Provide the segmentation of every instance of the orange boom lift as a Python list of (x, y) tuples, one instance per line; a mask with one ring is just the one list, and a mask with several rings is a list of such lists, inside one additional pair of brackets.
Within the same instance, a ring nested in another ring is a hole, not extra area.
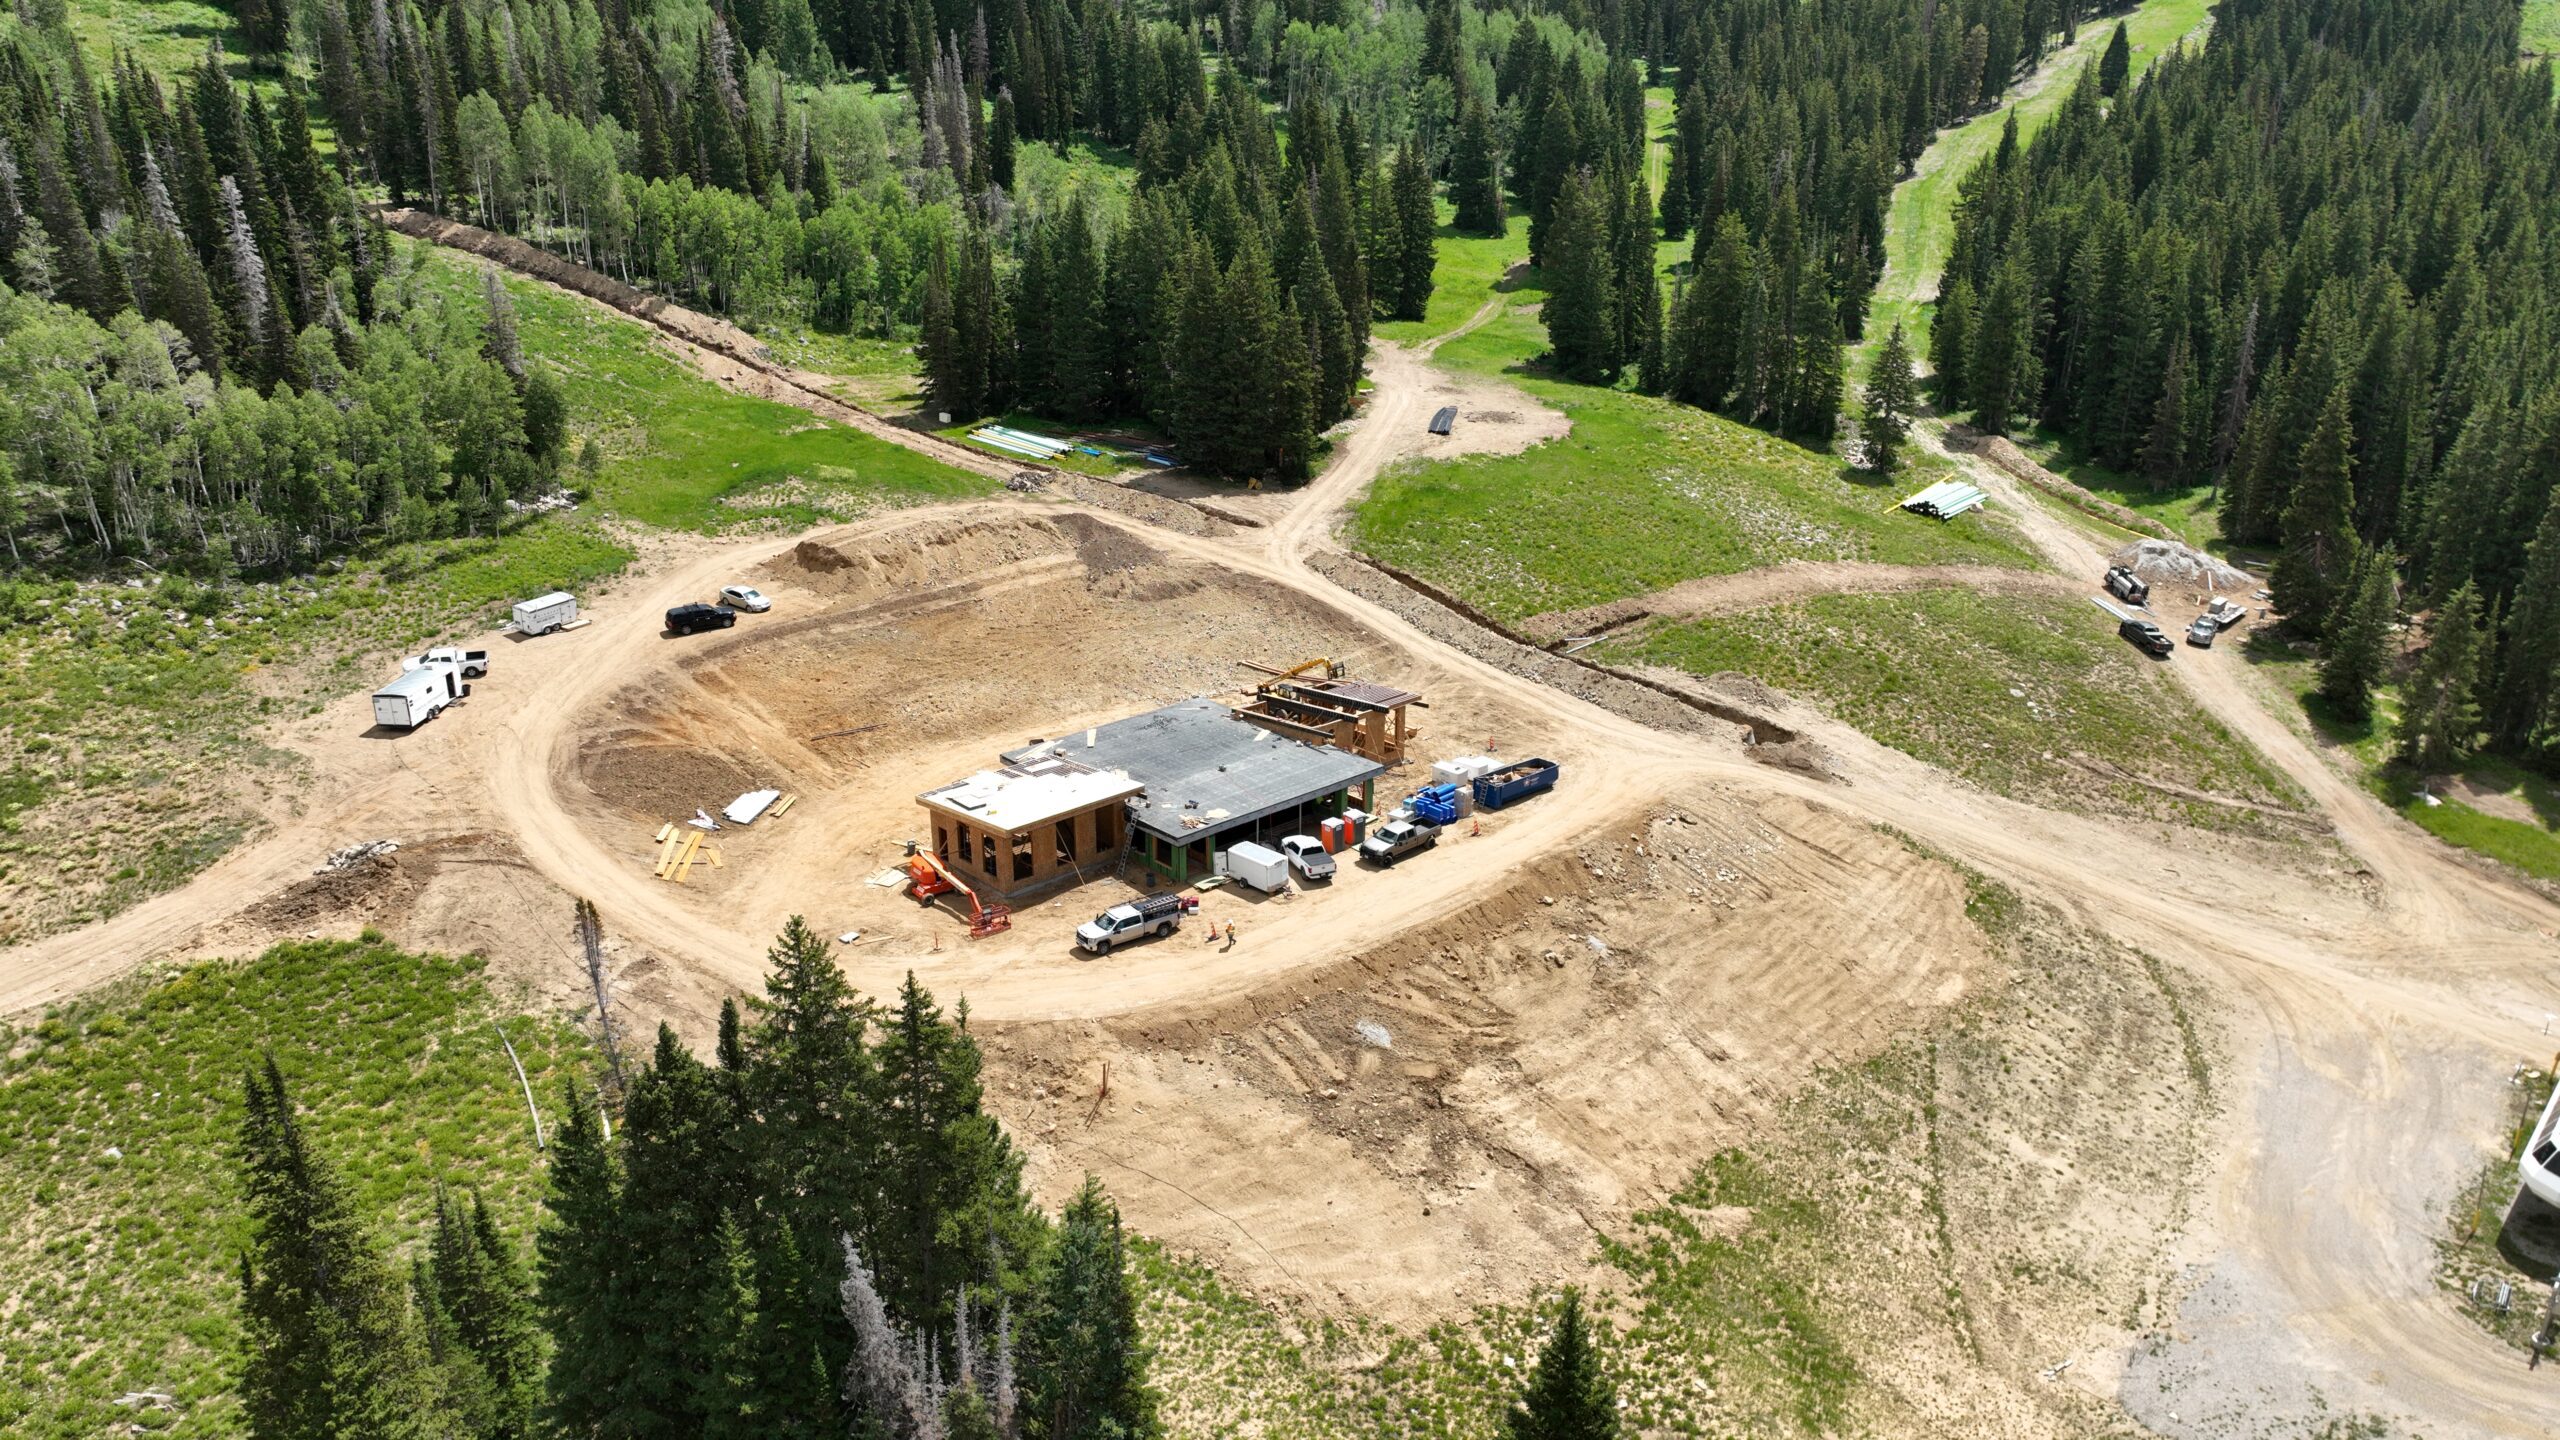
[(910, 877), (906, 892), (921, 903), (929, 905), (940, 895), (956, 892), (967, 897), (970, 907), (968, 935), (974, 939), (1010, 930), (1011, 907), (1001, 903), (990, 905), (982, 901), (973, 888), (959, 878), (928, 851), (918, 846), (903, 865)]

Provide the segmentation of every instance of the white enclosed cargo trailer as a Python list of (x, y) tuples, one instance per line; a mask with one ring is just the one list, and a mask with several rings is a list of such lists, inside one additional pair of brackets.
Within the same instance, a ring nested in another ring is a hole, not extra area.
[(388, 728), (413, 729), (470, 692), (455, 667), (447, 664), (434, 664), (407, 671), (371, 696), (376, 723)]
[(2519, 1177), (2526, 1189), (2549, 1206), (2560, 1207), (2560, 1088), (2556, 1090), (2527, 1140), (2518, 1160)]
[(1266, 893), (1277, 893), (1288, 888), (1288, 863), (1280, 852), (1253, 842), (1240, 842), (1219, 852), (1216, 863), (1217, 869), (1243, 883)]
[(565, 592), (553, 592), (530, 600), (516, 603), (513, 608), (513, 624), (518, 633), (530, 636), (543, 634), (565, 627), (578, 619), (578, 604), (573, 596)]

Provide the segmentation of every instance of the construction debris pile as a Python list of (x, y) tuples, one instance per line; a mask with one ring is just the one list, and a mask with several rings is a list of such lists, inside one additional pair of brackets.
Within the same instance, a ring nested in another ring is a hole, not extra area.
[(341, 872), (379, 857), (386, 857), (400, 850), (400, 843), (395, 840), (383, 839), (350, 846), (331, 853), (312, 873), (317, 876)]

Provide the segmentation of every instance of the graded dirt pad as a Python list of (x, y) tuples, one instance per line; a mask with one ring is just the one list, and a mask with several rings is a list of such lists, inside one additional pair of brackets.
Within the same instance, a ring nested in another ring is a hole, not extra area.
[[(1821, 1066), (1854, 1063), (1967, 994), (1983, 958), (1956, 872), (1837, 812), (1800, 801), (1704, 786), (1620, 817), (1582, 842), (1512, 873), (1461, 910), (1230, 1002), (1162, 1008), (1103, 1022), (999, 1027), (989, 1036), (996, 1108), (1023, 1139), (1043, 1194), (1066, 1194), (1088, 1169), (1104, 1177), (1135, 1226), (1265, 1290), (1410, 1323), (1450, 1318), (1586, 1272), (1593, 1239), (1682, 1184), (1699, 1158), (1747, 1136)], [(1236, 958), (1182, 935), (1206, 967)]]
[[(750, 572), (777, 604), (725, 631), (665, 641), (651, 667), (634, 674), (574, 727), (578, 740), (558, 781), (571, 818), (636, 872), (650, 867), (657, 828), (767, 785), (799, 796), (790, 814), (707, 837), (723, 858), (654, 893), (750, 935), (770, 936), (790, 913), (804, 913), (829, 933), (863, 933), (845, 955), (866, 988), (885, 992), (913, 964), (938, 988), (975, 994), (996, 965), (1012, 965), (1014, 980), (1078, 974), (1072, 926), (1134, 891), (1102, 865), (1083, 886), (1032, 896), (1006, 935), (969, 943), (951, 909), (922, 910), (898, 890), (865, 884), (925, 832), (916, 795), (997, 763), (1002, 751), (1194, 696), (1242, 697), (1257, 677), (1239, 659), (1282, 667), (1322, 655), (1354, 675), (1431, 689), (1372, 635), (1306, 595), (1163, 548), (1137, 532), (1077, 511), (992, 507), (920, 513), (809, 538)], [(1428, 781), (1427, 761), (1506, 735), (1525, 747), (1542, 733), (1503, 709), (1444, 692), (1444, 708), (1417, 710), (1417, 754), (1380, 780), (1381, 804)], [(1323, 915), (1327, 900), (1272, 901), (1293, 917)], [(1484, 830), (1497, 840), (1518, 822), (1498, 816)], [(1576, 821), (1570, 810), (1545, 809), (1542, 823)]]

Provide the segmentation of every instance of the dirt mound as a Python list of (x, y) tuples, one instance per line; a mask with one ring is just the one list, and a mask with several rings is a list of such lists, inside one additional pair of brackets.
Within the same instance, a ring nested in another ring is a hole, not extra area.
[[(1101, 528), (1084, 516), (1038, 516), (980, 512), (964, 516), (930, 513), (884, 529), (860, 525), (806, 540), (766, 568), (774, 578), (790, 580), (830, 598), (857, 603), (980, 577), (1031, 560), (1076, 555), (1082, 530)], [(1125, 539), (1125, 544), (1144, 551), (1143, 543)]]
[(2111, 554), (2111, 564), (2127, 567), (2154, 586), (2186, 592), (2247, 595), (2261, 586), (2258, 579), (2215, 557), (2174, 540), (2152, 538), (2135, 541)]
[(334, 853), (315, 876), (256, 903), (239, 917), (250, 926), (279, 933), (298, 932), (332, 919), (355, 918), (369, 924), (398, 923), (410, 913), (418, 898), (449, 861), (498, 850), (514, 855), (514, 847), (500, 837), (477, 832), (409, 844), (339, 860), (346, 852)]
[(579, 764), (589, 788), (609, 805), (637, 818), (680, 819), (692, 816), (697, 809), (717, 810), (735, 797), (770, 782), (770, 768), (753, 768), (718, 752), (689, 746), (646, 743), (636, 731), (624, 730), (596, 734), (580, 749)]

